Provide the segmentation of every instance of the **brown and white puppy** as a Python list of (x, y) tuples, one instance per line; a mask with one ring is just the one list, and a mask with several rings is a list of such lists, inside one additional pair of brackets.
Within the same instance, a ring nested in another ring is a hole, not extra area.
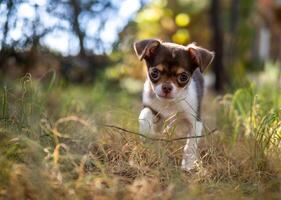
[[(184, 46), (172, 43), (163, 42), (157, 39), (148, 39), (139, 41), (134, 44), (134, 49), (139, 59), (145, 61), (147, 68), (147, 78), (144, 85), (143, 96), (143, 101), (144, 107), (139, 116), (140, 132), (143, 134), (154, 134), (173, 131), (177, 135), (196, 135), (200, 136), (202, 133), (202, 123), (200, 119), (200, 107), (203, 95), (204, 83), (202, 73), (214, 58), (214, 53), (197, 46), (193, 43), (187, 46)], [(198, 139), (189, 139), (185, 145), (182, 163), (183, 170), (189, 170), (193, 168), (197, 159), (197, 147)]]

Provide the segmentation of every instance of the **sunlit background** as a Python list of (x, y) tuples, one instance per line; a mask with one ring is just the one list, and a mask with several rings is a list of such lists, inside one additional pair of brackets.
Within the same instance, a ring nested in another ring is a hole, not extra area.
[[(12, 6), (8, 4), (11, 2), (2, 3), (0, 8), (1, 16), (1, 21), (2, 29), (8, 18), (8, 26), (9, 32), (7, 36), (5, 36), (5, 42), (8, 44), (12, 44), (16, 41), (21, 42), (34, 35), (40, 35), (40, 45), (44, 46), (52, 50), (60, 52), (63, 56), (70, 55), (76, 55), (80, 52), (79, 39), (75, 34), (72, 25), (75, 13), (72, 13), (73, 6), (71, 1), (63, 1), (36, 0), (32, 1), (25, 1), (21, 2), (14, 1)], [(83, 32), (84, 41), (83, 42), (86, 49), (93, 53), (97, 53), (110, 52), (112, 49), (112, 44), (118, 39), (118, 34), (141, 7), (139, 0), (126, 0), (124, 1), (102, 1), (98, 2), (90, 1), (85, 1), (77, 2), (81, 7), (76, 20), (78, 21), (80, 31)], [(3, 40), (4, 32), (1, 32), (1, 40)], [(94, 41), (100, 39), (103, 44), (102, 45), (98, 42)], [(98, 34), (100, 34), (100, 38), (96, 38)]]

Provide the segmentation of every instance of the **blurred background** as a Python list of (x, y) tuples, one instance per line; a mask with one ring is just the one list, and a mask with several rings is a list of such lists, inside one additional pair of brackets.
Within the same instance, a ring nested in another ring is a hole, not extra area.
[(40, 79), (50, 72), (56, 72), (57, 81), (65, 85), (71, 84), (92, 85), (101, 80), (109, 86), (116, 86), (131, 93), (140, 93), (145, 75), (145, 70), (142, 63), (138, 61), (133, 51), (132, 45), (134, 41), (147, 38), (156, 38), (185, 45), (194, 41), (199, 45), (216, 52), (216, 57), (206, 76), (208, 86), (219, 92), (229, 91), (245, 85), (249, 83), (249, 77), (255, 80), (255, 73), (264, 70), (265, 66), (271, 66), (275, 74), (280, 72), (281, 46), (281, 0), (202, 0), (198, 1), (194, 0), (61, 0), (0, 0), (0, 80), (1, 84), (17, 79), (29, 72), (34, 79)]

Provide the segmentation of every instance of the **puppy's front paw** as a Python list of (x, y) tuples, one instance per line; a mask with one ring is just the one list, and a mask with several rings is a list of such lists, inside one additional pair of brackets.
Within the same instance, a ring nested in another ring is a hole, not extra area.
[(149, 108), (144, 108), (141, 112), (139, 118), (139, 132), (142, 134), (154, 134), (153, 123), (153, 116), (154, 116), (152, 112)]
[(182, 160), (181, 169), (188, 172), (196, 168), (197, 167), (197, 163), (196, 160), (190, 161)]

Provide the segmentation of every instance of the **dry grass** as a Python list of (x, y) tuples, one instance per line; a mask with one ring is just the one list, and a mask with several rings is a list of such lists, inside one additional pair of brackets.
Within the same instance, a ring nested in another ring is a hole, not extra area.
[[(29, 76), (22, 81), (22, 88), (4, 89), (1, 96), (0, 147), (0, 198), (6, 199), (152, 199), (280, 199), (281, 193), (281, 152), (280, 141), (281, 135), (280, 104), (281, 98), (279, 93), (277, 101), (269, 98), (264, 98), (264, 92), (254, 89), (242, 89), (231, 95), (227, 95), (213, 102), (219, 109), (212, 109), (212, 119), (205, 123), (210, 127), (216, 127), (219, 131), (202, 139), (201, 150), (201, 159), (196, 170), (189, 173), (180, 170), (180, 165), (182, 150), (185, 141), (168, 142), (162, 141), (151, 141), (123, 131), (102, 126), (105, 123), (114, 124), (132, 131), (137, 129), (137, 112), (132, 111), (138, 109), (139, 101), (132, 97), (125, 94), (117, 96), (100, 96), (102, 89), (88, 89), (83, 91), (79, 88), (60, 89), (59, 87), (46, 90), (32, 82)], [(109, 109), (103, 106), (108, 104), (117, 105), (118, 109)], [(215, 115), (218, 123), (214, 126), (214, 119)]]

